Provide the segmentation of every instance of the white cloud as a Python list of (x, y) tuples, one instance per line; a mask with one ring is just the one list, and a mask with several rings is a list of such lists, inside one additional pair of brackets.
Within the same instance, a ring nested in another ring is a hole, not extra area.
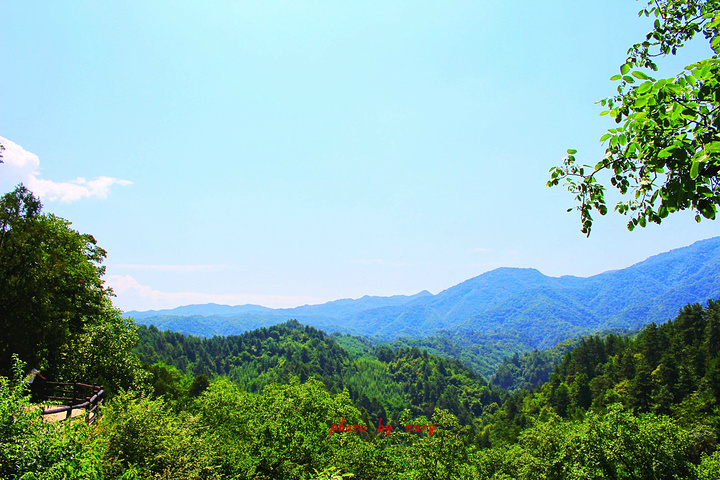
[(197, 292), (165, 292), (153, 289), (152, 287), (140, 284), (136, 279), (129, 275), (110, 275), (106, 277), (107, 283), (113, 290), (117, 297), (114, 302), (118, 307), (124, 310), (136, 310), (140, 311), (149, 310), (168, 309), (185, 305), (211, 303), (234, 305), (254, 304), (274, 308), (288, 308), (306, 304), (313, 304), (320, 303), (324, 300), (315, 297), (297, 296), (288, 296), (253, 294), (220, 294)]
[(86, 198), (97, 198), (104, 199), (109, 195), (111, 185), (127, 186), (133, 183), (129, 181), (105, 176), (101, 176), (91, 180), (80, 177), (67, 182), (58, 182), (41, 178), (39, 156), (27, 151), (21, 146), (5, 138), (0, 137), (0, 142), (6, 149), (2, 152), (4, 165), (0, 165), (2, 173), (2, 188), (6, 190), (12, 188), (17, 184), (22, 182), (36, 195), (43, 200), (52, 201), (73, 202)]
[(131, 185), (132, 182), (104, 176), (98, 177), (90, 181), (81, 177), (69, 182), (56, 182), (49, 180), (38, 178), (31, 174), (27, 182), (28, 188), (40, 197), (51, 201), (74, 202), (86, 197), (90, 198), (94, 197), (104, 199), (108, 196), (110, 188), (114, 183), (123, 186)]
[(6, 148), (2, 154), (4, 163), (19, 169), (30, 171), (36, 170), (39, 166), (39, 160), (38, 156), (25, 150), (20, 146), (13, 142), (0, 136), (0, 143)]

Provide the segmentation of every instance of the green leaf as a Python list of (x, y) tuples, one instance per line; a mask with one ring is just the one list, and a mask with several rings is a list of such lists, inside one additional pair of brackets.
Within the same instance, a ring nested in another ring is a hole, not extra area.
[(651, 90), (653, 86), (653, 82), (648, 81), (643, 83), (638, 86), (636, 90), (638, 94), (642, 94), (646, 93), (650, 90)]
[(720, 153), (720, 141), (716, 141), (709, 144), (705, 147), (705, 151), (712, 153)]
[(647, 104), (651, 97), (650, 95), (646, 95), (637, 98), (633, 106), (635, 108), (639, 108), (643, 107)]
[(577, 154), (577, 150), (573, 149), (568, 149), (567, 152), (570, 156), (571, 155)]
[(646, 80), (650, 78), (644, 73), (640, 71), (634, 71), (630, 74), (636, 78), (642, 80)]
[(620, 68), (621, 74), (623, 75), (627, 74), (630, 70), (630, 66), (627, 64), (623, 64)]
[(616, 81), (623, 77), (622, 76), (621, 74), (618, 74), (611, 77), (610, 78), (611, 81)]
[(702, 208), (701, 212), (703, 216), (703, 217), (714, 220), (716, 215), (716, 211), (714, 206), (712, 205), (707, 205)]
[(612, 135), (608, 133), (606, 133), (601, 137), (599, 141), (602, 142), (603, 142), (609, 139)]
[(711, 47), (715, 53), (719, 53), (720, 51), (720, 36), (716, 35), (711, 41)]
[(664, 158), (672, 156), (672, 152), (675, 148), (675, 146), (670, 146), (660, 151), (657, 155), (658, 158)]
[(693, 161), (690, 171), (690, 178), (694, 180), (695, 179), (699, 176), (699, 167), (701, 162), (697, 161)]

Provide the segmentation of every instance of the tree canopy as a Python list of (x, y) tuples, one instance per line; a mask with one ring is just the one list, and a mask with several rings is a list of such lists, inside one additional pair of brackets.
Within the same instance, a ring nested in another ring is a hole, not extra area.
[[(709, 301), (705, 308), (698, 304), (685, 307), (676, 319), (660, 325), (650, 323), (633, 338), (611, 335), (584, 338), (572, 351), (565, 353), (550, 380), (539, 387), (502, 396), (473, 397), (459, 364), (445, 361), (414, 348), (393, 350), (384, 345), (373, 349), (394, 379), (401, 382), (411, 404), (397, 415), (368, 415), (362, 399), (353, 400), (352, 387), (331, 392), (324, 378), (273, 380), (254, 393), (222, 373), (211, 380), (194, 377), (205, 385), (192, 394), (191, 376), (161, 363), (152, 366), (155, 393), (122, 392), (108, 401), (97, 423), (87, 427), (83, 422), (44, 423), (22, 393), (27, 384), (21, 364), (16, 365), (14, 379), (0, 378), (0, 478), (118, 478), (257, 479), (278, 478), (306, 480), (399, 478), (408, 479), (542, 478), (549, 479), (646, 479), (655, 478), (720, 479), (720, 407), (720, 302)], [(216, 359), (216, 367), (231, 362), (267, 362), (271, 350), (285, 357), (285, 362), (299, 365), (316, 357), (323, 363), (334, 361), (323, 352), (333, 339), (311, 328), (290, 321), (283, 326), (260, 329), (236, 337), (205, 339), (189, 337), (183, 346), (178, 334), (166, 335), (151, 327), (143, 332), (156, 354)], [(423, 406), (439, 387), (444, 391), (431, 416), (425, 416)], [(366, 430), (329, 433), (343, 421), (346, 426), (365, 425)], [(472, 425), (463, 424), (464, 408), (472, 411)], [(432, 435), (414, 428), (432, 424)], [(391, 384), (378, 382), (386, 398)], [(527, 368), (528, 380), (535, 375)]]
[(31, 366), (43, 370), (54, 379), (79, 375), (87, 382), (104, 378), (129, 384), (136, 368), (128, 354), (137, 340), (133, 325), (124, 320), (111, 303), (111, 290), (105, 287), (102, 279), (105, 269), (101, 264), (106, 254), (91, 235), (81, 234), (70, 227), (70, 222), (51, 214), (42, 214), (42, 203), (23, 185), (0, 198), (0, 374), (9, 375), (13, 353)]
[[(593, 166), (577, 164), (576, 150), (569, 149), (562, 165), (552, 168), (548, 186), (557, 186), (562, 179), (575, 197), (581, 214), (582, 232), (589, 235), (592, 227), (592, 210), (606, 215), (605, 187), (599, 180), (600, 174), (610, 174), (610, 184), (625, 197), (615, 205), (615, 212), (631, 216), (628, 225), (629, 231), (653, 221), (658, 224), (671, 213), (687, 209), (695, 211), (698, 223), (702, 218), (715, 219), (720, 198), (720, 119), (717, 114), (720, 103), (719, 59), (720, 47), (720, 0), (654, 0), (638, 14), (648, 17), (656, 17), (653, 30), (648, 33), (645, 40), (632, 46), (620, 70), (611, 80), (619, 82), (616, 95), (598, 102), (606, 109), (600, 115), (609, 115), (618, 124), (599, 139), (607, 144), (605, 157)], [(700, 33), (708, 40), (715, 56), (689, 65), (674, 78), (656, 79), (641, 70), (658, 71), (655, 58), (676, 53), (688, 41)]]

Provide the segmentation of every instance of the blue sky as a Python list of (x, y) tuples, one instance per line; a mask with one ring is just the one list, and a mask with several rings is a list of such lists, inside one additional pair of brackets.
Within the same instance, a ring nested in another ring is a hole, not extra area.
[[(628, 233), (624, 216), (598, 217), (589, 240), (581, 234), (571, 195), (562, 188), (547, 189), (548, 170), (561, 162), (567, 148), (578, 148), (580, 160), (593, 164), (604, 154), (598, 139), (611, 124), (594, 102), (615, 92), (609, 77), (616, 74), (630, 44), (643, 39), (651, 21), (636, 16), (645, 3), (630, 0), (421, 2), (219, 1), (195, 2), (32, 2), (8, 0), (0, 5), (3, 27), (0, 31), (0, 140), (8, 149), (0, 173), (0, 187), (5, 193), (22, 180), (42, 198), (46, 211), (71, 220), (78, 231), (93, 234), (108, 252), (106, 279), (118, 296), (115, 303), (124, 310), (165, 308), (192, 303), (258, 304), (281, 307), (366, 295), (412, 294), (425, 289), (434, 293), (499, 266), (534, 267), (547, 275), (589, 275), (628, 266), (655, 254), (720, 234), (718, 222), (695, 223), (690, 213), (676, 215), (660, 225)], [(663, 62), (661, 76), (672, 76), (684, 66), (711, 53), (700, 39)]]

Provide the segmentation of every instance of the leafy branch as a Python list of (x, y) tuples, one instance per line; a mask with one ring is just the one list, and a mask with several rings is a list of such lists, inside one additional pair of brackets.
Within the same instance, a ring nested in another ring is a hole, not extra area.
[(628, 229), (632, 230), (637, 226), (645, 227), (650, 221), (658, 224), (671, 213), (692, 208), (698, 223), (702, 218), (715, 219), (720, 201), (720, 119), (717, 114), (720, 107), (720, 61), (717, 55), (688, 66), (674, 78), (656, 80), (637, 68), (658, 69), (653, 58), (673, 53), (701, 31), (716, 53), (720, 53), (720, 1), (691, 1), (667, 0), (652, 2), (639, 15), (658, 17), (644, 42), (633, 45), (628, 51), (628, 58), (611, 80), (619, 82), (616, 95), (597, 102), (606, 108), (600, 115), (610, 115), (618, 126), (610, 129), (599, 140), (607, 143), (605, 157), (593, 167), (576, 163), (575, 149), (570, 149), (562, 165), (552, 168), (548, 186), (556, 186), (562, 180), (579, 205), (583, 233), (589, 236), (593, 222), (592, 209), (606, 215), (605, 186), (597, 180), (601, 173), (609, 173), (611, 186), (630, 198), (616, 203), (614, 211), (629, 216)]

